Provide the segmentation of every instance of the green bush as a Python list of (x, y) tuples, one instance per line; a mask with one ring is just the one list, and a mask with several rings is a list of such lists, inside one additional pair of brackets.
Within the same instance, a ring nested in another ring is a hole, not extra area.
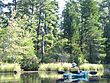
[(49, 63), (45, 64), (41, 64), (39, 65), (39, 69), (37, 70), (42, 71), (58, 71), (62, 70), (65, 71), (69, 70), (72, 66), (71, 63)]
[(89, 70), (87, 71), (93, 70), (97, 71), (102, 70), (104, 70), (104, 68), (102, 64), (90, 64), (86, 63), (84, 64), (83, 64), (79, 66), (81, 70)]
[(25, 57), (21, 60), (20, 65), (21, 63), (21, 68), (26, 71), (33, 71), (38, 70), (38, 61), (37, 57), (33, 56), (35, 57)]
[(0, 71), (3, 72), (12, 72), (17, 71), (21, 71), (21, 68), (19, 64), (15, 63), (15, 64), (4, 63), (0, 65)]

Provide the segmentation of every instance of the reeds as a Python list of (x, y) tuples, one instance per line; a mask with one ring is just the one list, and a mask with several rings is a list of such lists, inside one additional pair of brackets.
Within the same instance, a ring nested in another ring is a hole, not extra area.
[(86, 63), (81, 65), (78, 67), (82, 70), (89, 70), (87, 71), (96, 70), (94, 71), (104, 70), (104, 66), (101, 64), (92, 64)]
[(16, 63), (15, 64), (3, 63), (0, 65), (0, 72), (14, 72), (17, 71), (15, 72), (21, 71), (20, 65)]
[(39, 69), (37, 70), (42, 71), (61, 71), (59, 70), (64, 71), (65, 71), (69, 70), (72, 66), (71, 63), (49, 63), (45, 64), (40, 64)]

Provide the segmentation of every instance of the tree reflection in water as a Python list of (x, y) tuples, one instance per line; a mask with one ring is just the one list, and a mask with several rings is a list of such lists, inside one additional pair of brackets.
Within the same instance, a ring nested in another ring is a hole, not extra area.
[[(47, 73), (47, 76), (45, 72), (43, 76), (43, 73), (26, 73), (19, 75), (21, 74), (2, 74), (4, 73), (0, 74), (0, 83), (68, 83), (68, 82), (64, 82), (63, 78), (62, 80), (60, 76), (55, 74), (56, 73), (51, 74), (53, 73)], [(70, 83), (110, 83), (110, 79), (108, 76), (108, 78), (94, 77), (89, 77), (89, 80), (87, 81), (80, 81), (76, 80), (78, 81), (69, 82)]]

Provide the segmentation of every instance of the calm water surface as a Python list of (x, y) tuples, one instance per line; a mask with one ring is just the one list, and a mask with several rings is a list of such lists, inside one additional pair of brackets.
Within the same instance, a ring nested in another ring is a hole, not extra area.
[(62, 78), (62, 75), (59, 75), (53, 72), (52, 73), (48, 72), (47, 73), (41, 72), (37, 72), (39, 73), (31, 73), (17, 74), (9, 74), (11, 73), (6, 74), (0, 73), (0, 83), (110, 83), (110, 78), (109, 77), (103, 78), (105, 77), (90, 77), (89, 76), (88, 81), (86, 81), (82, 80), (82, 81), (71, 82), (67, 81), (69, 82), (64, 81), (60, 78)]

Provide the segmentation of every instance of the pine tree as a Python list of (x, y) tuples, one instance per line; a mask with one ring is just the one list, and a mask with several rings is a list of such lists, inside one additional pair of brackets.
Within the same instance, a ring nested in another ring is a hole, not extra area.
[[(57, 37), (55, 31), (57, 31), (58, 23), (58, 5), (56, 1), (54, 0), (37, 0), (29, 1), (31, 0), (24, 1), (26, 0), (21, 0), (17, 2), (18, 6), (17, 4), (17, 9), (18, 17), (20, 14), (21, 18), (24, 14), (25, 15), (29, 16), (30, 20), (32, 18), (34, 18), (34, 20), (31, 20), (30, 24), (34, 21), (36, 21), (36, 40), (33, 42), (35, 42), (35, 46), (37, 54), (37, 55), (41, 55), (41, 51), (44, 52), (42, 51), (45, 47), (46, 48), (45, 51), (45, 53), (48, 53), (48, 48), (52, 46), (54, 39), (54, 37)], [(42, 56), (44, 54), (43, 52)]]
[(105, 45), (105, 53), (106, 51), (105, 63), (110, 63), (109, 58), (110, 60), (110, 43), (109, 45), (110, 41), (110, 26), (109, 28), (110, 24), (110, 1), (108, 0), (103, 0), (101, 4), (100, 5), (100, 13), (101, 13), (100, 17), (100, 21), (104, 30), (104, 37), (106, 38)]
[[(79, 44), (79, 36), (80, 22), (80, 14), (81, 16), (80, 11), (80, 6), (79, 2), (76, 2), (75, 0), (71, 0), (67, 2), (66, 7), (63, 12), (64, 20), (63, 24), (64, 36), (63, 37), (68, 39), (68, 44), (69, 45), (65, 46), (65, 50), (69, 53), (70, 53), (70, 60), (68, 61), (72, 61), (74, 58), (78, 64), (79, 63), (84, 62), (84, 58), (82, 53), (81, 52)], [(82, 58), (82, 62), (81, 60)]]
[(81, 51), (86, 55), (89, 62), (92, 63), (97, 63), (97, 60), (98, 62), (100, 56), (99, 53), (100, 55), (99, 51), (101, 43), (102, 33), (102, 31), (99, 25), (99, 11), (98, 6), (96, 2), (97, 1), (91, 0), (81, 0), (81, 21), (80, 36), (80, 41)]

